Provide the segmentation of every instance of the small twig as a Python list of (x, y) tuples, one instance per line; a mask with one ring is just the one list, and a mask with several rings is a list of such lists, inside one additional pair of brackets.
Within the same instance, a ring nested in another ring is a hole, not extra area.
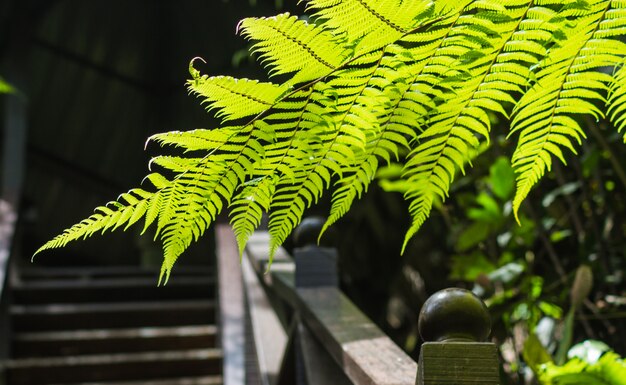
[(595, 339), (596, 337), (592, 327), (591, 326), (588, 320), (589, 319), (583, 318), (583, 313), (579, 310), (577, 310), (576, 313), (576, 317), (581, 323), (582, 324), (589, 339)]
[[(580, 218), (578, 214), (578, 208), (580, 204), (575, 201), (570, 194), (564, 194), (565, 199), (569, 207), (568, 213), (575, 228), (577, 235), (577, 240), (580, 244), (586, 238), (586, 234)], [(559, 184), (562, 186), (566, 184), (566, 181), (563, 175), (561, 164), (556, 161), (553, 166), (554, 168), (554, 173)]]
[(540, 239), (543, 244), (546, 251), (556, 271), (560, 277), (560, 279), (563, 283), (567, 282), (567, 275), (560, 261), (558, 256), (546, 234), (532, 206), (526, 200), (525, 205), (526, 209), (534, 222), (538, 224), (538, 234)]
[(580, 320), (597, 319), (601, 321), (606, 328), (609, 334), (613, 335), (617, 330), (607, 319), (614, 318), (626, 318), (626, 312), (620, 312), (609, 314), (601, 314), (599, 310), (595, 305), (595, 304), (588, 299), (584, 299), (583, 303), (587, 309), (589, 309), (593, 314), (593, 316), (580, 316)]

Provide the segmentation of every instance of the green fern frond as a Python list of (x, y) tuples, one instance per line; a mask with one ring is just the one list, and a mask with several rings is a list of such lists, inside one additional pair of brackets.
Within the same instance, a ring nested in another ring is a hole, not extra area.
[(201, 129), (186, 131), (174, 131), (153, 135), (147, 139), (147, 143), (152, 141), (163, 146), (170, 146), (183, 148), (186, 151), (203, 151), (219, 149), (227, 144), (231, 138), (235, 137), (240, 130), (236, 127), (229, 127), (225, 128), (211, 130)]
[(199, 96), (204, 97), (204, 103), (208, 104), (207, 110), (219, 109), (215, 116), (222, 118), (225, 121), (238, 119), (256, 115), (270, 108), (273, 104), (287, 89), (286, 85), (281, 86), (270, 83), (246, 79), (239, 79), (227, 76), (208, 77), (205, 75), (188, 81), (189, 90)]
[(43, 245), (34, 253), (33, 258), (43, 250), (63, 247), (72, 241), (89, 237), (97, 232), (104, 232), (108, 230), (114, 230), (125, 224), (127, 228), (137, 222), (145, 213), (150, 200), (153, 199), (153, 194), (147, 191), (137, 188), (121, 195), (117, 201), (113, 201), (104, 206), (100, 206), (96, 208), (94, 214), (69, 228)]
[(520, 100), (514, 111), (511, 133), (519, 133), (518, 144), (512, 158), (512, 165), (517, 174), (517, 188), (513, 203), (513, 210), (517, 218), (520, 205), (532, 188), (551, 166), (553, 156), (565, 163), (563, 148), (576, 154), (576, 147), (586, 135), (579, 124), (571, 115), (588, 114), (600, 119), (605, 115), (598, 106), (606, 103), (605, 96), (612, 77), (600, 71), (604, 66), (617, 66), (626, 50), (626, 45), (618, 40), (611, 39), (615, 33), (605, 29), (602, 23), (617, 2), (607, 1), (593, 1), (572, 30), (568, 32), (568, 39), (559, 46), (553, 47), (542, 62), (536, 74), (536, 83)]
[(323, 20), (325, 28), (331, 30), (338, 36), (345, 37), (349, 47), (353, 44), (355, 55), (379, 49), (394, 42), (411, 31), (415, 26), (419, 16), (432, 7), (432, 3), (428, 1), (406, 1), (396, 0), (388, 1), (366, 0), (310, 0), (307, 8), (314, 11), (314, 16)]
[(402, 174), (412, 223), (407, 232), (404, 247), (429, 215), (435, 198), (446, 199), (457, 172), (463, 172), (478, 148), (488, 145), (493, 115), (511, 121), (511, 136), (518, 136), (512, 163), (518, 174), (516, 195), (513, 204), (516, 216), (522, 200), (550, 166), (553, 157), (565, 161), (564, 149), (574, 152), (586, 135), (574, 117), (584, 113), (600, 119), (606, 114), (620, 132), (626, 127), (626, 72), (624, 65), (626, 46), (620, 39), (626, 34), (626, 2), (622, 0), (439, 0), (435, 1), (377, 0), (309, 0), (312, 24), (289, 15), (244, 19), (238, 28), (271, 74), (287, 79), (280, 84), (221, 76), (202, 76), (191, 61), (188, 88), (224, 121), (219, 128), (157, 134), (148, 140), (183, 153), (152, 158), (150, 165), (158, 170), (146, 178), (153, 186), (152, 192), (136, 188), (44, 245), (40, 250), (64, 246), (69, 242), (102, 231), (126, 228), (145, 218), (143, 231), (154, 225), (165, 252), (161, 278), (166, 281), (178, 256), (205, 232), (217, 215), (228, 207), (240, 251), (268, 211), (272, 253), (287, 238), (308, 208), (332, 190), (330, 214), (324, 230), (341, 218), (368, 189), (382, 162), (391, 163), (407, 155)]
[[(515, 94), (519, 93), (528, 83), (529, 67), (537, 62), (545, 52), (544, 44), (554, 39), (554, 32), (559, 29), (550, 22), (552, 12), (544, 12), (532, 3), (520, 1), (508, 3), (505, 11), (494, 17), (490, 10), (494, 7), (500, 7), (498, 3), (480, 2), (480, 8), (473, 2), (469, 8), (479, 11), (470, 18), (460, 16), (447, 33), (447, 38), (453, 41), (449, 45), (456, 44), (456, 50), (439, 50), (429, 57), (444, 82), (453, 87), (453, 91), (432, 96), (445, 100), (430, 112), (431, 118), (426, 129), (419, 137), (420, 143), (413, 149), (405, 166), (405, 178), (410, 185), (404, 197), (411, 202), (409, 208), (413, 220), (405, 238), (404, 248), (429, 215), (436, 196), (445, 200), (457, 170), (464, 172), (464, 165), (481, 140), (488, 140), (491, 128), (489, 114), (494, 112), (508, 117), (507, 109), (515, 103)], [(467, 74), (452, 72), (454, 68), (467, 61)], [(518, 44), (522, 34), (526, 39), (523, 44)], [(433, 82), (429, 78), (423, 83)], [(428, 74), (434, 70), (425, 69)]]
[(259, 227), (264, 213), (268, 211), (274, 194), (276, 181), (269, 177), (266, 177), (249, 181), (236, 196), (230, 206), (230, 221), (238, 244), (240, 255), (242, 254), (249, 238), (255, 230)]
[[(383, 159), (390, 163), (392, 157), (399, 159), (398, 153), (399, 149), (410, 149), (409, 140), (415, 139), (416, 134), (413, 126), (414, 122), (403, 119), (406, 112), (419, 114), (406, 105), (412, 103), (408, 97), (412, 81), (393, 75), (388, 71), (380, 70), (387, 75), (376, 82), (384, 89), (389, 103), (381, 103), (384, 109), (379, 112), (381, 122), (379, 130), (372, 130), (368, 131), (369, 136), (366, 140), (366, 147), (355, 162), (358, 166), (351, 170), (336, 183), (337, 188), (333, 194), (330, 214), (320, 233), (320, 238), (328, 228), (347, 213), (355, 200), (361, 197), (375, 177), (379, 164), (379, 159)], [(425, 110), (420, 111), (425, 114)]]
[[(607, 104), (609, 105), (608, 114), (614, 126), (617, 128), (618, 132), (622, 132), (626, 127), (626, 61), (624, 61), (614, 75), (611, 83), (610, 96)], [(626, 144), (626, 132), (624, 135), (624, 141)], [(626, 16), (624, 18), (626, 21)]]
[(289, 83), (293, 84), (312, 80), (339, 67), (349, 54), (345, 47), (338, 43), (333, 35), (324, 29), (285, 13), (277, 16), (266, 18), (249, 18), (242, 20), (240, 24), (242, 35), (255, 42), (252, 48), (253, 52), (260, 54), (261, 62), (270, 68), (270, 75), (294, 74)]

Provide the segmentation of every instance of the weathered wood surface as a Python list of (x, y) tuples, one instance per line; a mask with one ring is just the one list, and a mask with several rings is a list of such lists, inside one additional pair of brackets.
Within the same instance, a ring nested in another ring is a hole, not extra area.
[[(275, 292), (301, 315), (303, 322), (354, 384), (387, 385), (415, 385), (418, 365), (405, 353), (353, 304), (339, 289), (331, 287), (294, 289), (294, 263), (283, 260), (274, 262), (270, 270), (270, 278), (266, 280)], [(252, 258), (258, 261), (257, 266), (265, 266), (263, 260), (267, 258), (267, 243), (257, 242), (248, 252)]]
[(193, 326), (155, 327), (147, 327), (124, 329), (77, 330), (50, 332), (35, 332), (17, 333), (12, 337), (13, 357), (45, 357), (65, 355), (103, 354), (119, 352), (159, 351), (170, 350), (197, 349), (216, 346), (217, 328), (213, 325), (197, 325)]
[[(9, 295), (7, 291), (9, 285), (8, 272), (11, 247), (17, 216), (12, 205), (0, 198), (0, 361), (8, 357), (10, 344), (9, 337), (11, 327), (8, 309), (9, 305)], [(2, 369), (0, 366), (0, 377), (2, 377)]]
[(470, 291), (459, 288), (448, 288), (437, 292), (430, 296), (420, 310), (418, 329), (421, 336), (426, 342), (421, 346), (418, 379), (417, 385), (436, 385), (447, 384), (470, 385), (499, 385), (499, 368), (497, 347), (493, 343), (485, 342), (488, 338), (491, 330), (491, 321), (489, 312), (483, 301)]
[(325, 348), (312, 334), (304, 324), (298, 324), (298, 337), (297, 341), (300, 346), (301, 357), (306, 384), (311, 385), (324, 385), (328, 384), (337, 385), (351, 385), (352, 383), (343, 371), (327, 352)]
[(217, 225), (216, 230), (217, 254), (220, 319), (221, 340), (223, 356), (223, 385), (243, 385), (245, 381), (245, 317), (243, 281), (240, 264), (239, 254), (233, 232), (228, 225)]
[(299, 288), (308, 287), (318, 287), (327, 286), (338, 287), (339, 283), (338, 279), (337, 264), (338, 254), (336, 250), (332, 248), (312, 247), (295, 248), (294, 252), (294, 261), (296, 266), (295, 273), (295, 286)]
[(491, 343), (467, 342), (427, 342), (422, 345), (419, 363), (419, 377), (417, 385), (438, 385), (442, 384), (475, 385), (499, 385), (499, 371), (497, 349), (495, 345)]
[(271, 305), (251, 264), (246, 255), (242, 260), (242, 268), (245, 285), (245, 289), (249, 315), (253, 326), (251, 336), (255, 344), (258, 363), (260, 385), (271, 385), (275, 384), (278, 378), (285, 349), (287, 345), (287, 335), (281, 323), (276, 314), (272, 309)]
[(110, 278), (94, 280), (68, 279), (40, 280), (13, 284), (12, 291), (13, 297), (16, 302), (34, 304), (45, 304), (60, 299), (65, 303), (77, 303), (111, 301), (143, 301), (147, 300), (162, 301), (182, 298), (193, 299), (213, 298), (215, 285), (214, 278), (210, 276), (176, 276), (169, 281), (166, 287), (157, 287), (154, 277), (139, 278), (133, 277)]
[(96, 304), (59, 304), (37, 305), (12, 305), (9, 312), (13, 320), (14, 331), (19, 332), (24, 331), (65, 330), (111, 328), (127, 328), (147, 326), (197, 325), (212, 324), (214, 320), (215, 304), (213, 300), (187, 300), (183, 301), (153, 302), (100, 303)]
[[(35, 264), (25, 268), (21, 267), (19, 277), (21, 281), (27, 281), (31, 282), (67, 279), (90, 281), (106, 280), (111, 278), (120, 279), (125, 277), (132, 278), (137, 278), (142, 277), (151, 279), (153, 284), (158, 281), (160, 271), (160, 267), (140, 267), (132, 265), (124, 266), (93, 266), (71, 267), (39, 267)], [(202, 276), (211, 277), (215, 275), (215, 271), (212, 267), (200, 266), (188, 266), (182, 265), (176, 267), (168, 286), (180, 277), (189, 277)]]
[[(218, 375), (221, 369), (221, 353), (219, 349), (199, 349), (197, 350), (131, 353), (119, 354), (73, 356), (64, 357), (23, 359), (18, 361), (8, 361), (7, 366), (7, 381), (10, 385), (52, 383), (81, 383), (93, 381), (113, 381), (139, 379), (154, 379), (181, 376), (201, 376)], [(41, 382), (41, 378), (45, 378), (45, 382)]]

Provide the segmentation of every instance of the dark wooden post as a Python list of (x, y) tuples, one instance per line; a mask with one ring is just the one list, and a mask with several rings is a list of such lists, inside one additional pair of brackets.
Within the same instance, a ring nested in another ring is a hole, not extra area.
[(294, 239), (296, 246), (294, 250), (295, 272), (295, 288), (316, 287), (338, 287), (337, 256), (337, 251), (333, 248), (318, 246), (317, 242), (319, 234), (326, 220), (320, 217), (309, 217), (304, 219), (294, 232)]
[[(326, 219), (319, 217), (308, 217), (295, 229), (294, 238), (296, 247), (293, 252), (295, 267), (294, 285), (296, 289), (338, 288), (337, 253), (336, 249), (318, 246), (317, 240)], [(296, 381), (297, 385), (346, 385), (351, 383), (322, 345), (312, 334), (300, 318), (304, 314), (295, 314), (295, 327), (295, 351)]]
[(486, 342), (491, 330), (490, 316), (484, 303), (470, 291), (456, 288), (441, 290), (431, 296), (424, 304), (420, 313), (418, 326), (420, 334), (425, 342), (421, 348), (416, 385), (441, 385), (445, 384), (466, 385), (499, 385), (499, 365), (496, 345)]

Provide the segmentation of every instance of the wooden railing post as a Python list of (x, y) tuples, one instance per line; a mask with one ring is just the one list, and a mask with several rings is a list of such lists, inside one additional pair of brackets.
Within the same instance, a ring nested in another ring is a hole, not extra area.
[(492, 343), (486, 342), (491, 330), (491, 322), (489, 313), (484, 303), (470, 291), (456, 288), (451, 288), (440, 291), (431, 296), (424, 304), (420, 313), (418, 326), (420, 334), (425, 341), (421, 348), (416, 385), (441, 385), (445, 384), (468, 385), (499, 385), (499, 366), (496, 346)]
[(296, 247), (293, 252), (295, 264), (295, 288), (316, 287), (338, 287), (337, 254), (337, 250), (333, 248), (318, 246), (317, 242), (319, 234), (324, 224), (325, 220), (320, 217), (306, 217), (296, 229), (294, 233), (294, 240)]
[[(295, 267), (294, 285), (296, 289), (312, 289), (331, 288), (338, 289), (339, 285), (337, 265), (337, 249), (319, 246), (317, 240), (326, 219), (319, 217), (306, 217), (294, 231), (294, 242), (296, 247), (293, 252)], [(295, 366), (296, 384), (301, 385), (346, 385), (351, 383), (341, 369), (321, 344), (312, 334), (308, 328), (301, 320), (302, 314), (295, 313)]]

